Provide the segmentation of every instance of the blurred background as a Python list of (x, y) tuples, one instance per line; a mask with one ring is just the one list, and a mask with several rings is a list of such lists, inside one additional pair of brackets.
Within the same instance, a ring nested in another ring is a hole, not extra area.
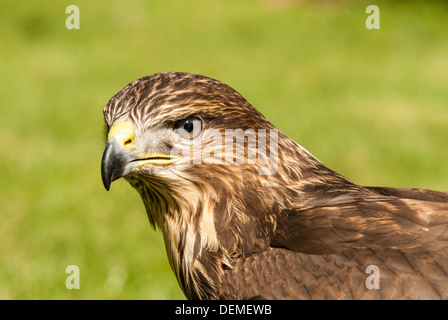
[[(221, 80), (236, 89), (280, 129), (311, 152), (328, 166), (359, 184), (376, 186), (419, 187), (448, 191), (448, 5), (446, 1), (297, 1), (290, 0), (164, 1), (129, 0), (125, 1), (15, 1), (8, 0), (0, 2), (0, 135), (3, 145), (0, 149), (0, 299), (185, 299), (167, 262), (161, 233), (151, 229), (139, 195), (125, 181), (117, 181), (107, 193), (101, 183), (100, 162), (104, 146), (102, 108), (112, 96), (128, 83), (142, 76), (163, 71), (182, 71), (202, 74)], [(67, 265), (78, 265), (80, 272), (80, 290), (68, 290), (65, 285)], [(380, 30), (366, 29), (366, 6), (376, 4), (380, 10)], [(66, 7), (73, 4), (80, 8), (80, 30), (66, 29)]]

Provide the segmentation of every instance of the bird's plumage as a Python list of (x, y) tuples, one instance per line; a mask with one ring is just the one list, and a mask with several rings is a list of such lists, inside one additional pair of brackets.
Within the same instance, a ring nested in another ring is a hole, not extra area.
[[(448, 193), (430, 190), (365, 187), (356, 184), (328, 168), (298, 144), (279, 131), (256, 109), (235, 90), (219, 81), (203, 76), (184, 73), (160, 73), (135, 80), (110, 99), (104, 110), (109, 142), (102, 163), (103, 180), (107, 189), (113, 180), (122, 176), (140, 193), (151, 224), (162, 229), (170, 264), (187, 299), (246, 299), (255, 298), (278, 299), (408, 299), (448, 298)], [(191, 140), (179, 138), (175, 128), (186, 119), (196, 119), (194, 123), (201, 123), (200, 136)], [(365, 271), (368, 266), (378, 266), (380, 288), (369, 288), (366, 283), (370, 274)], [(243, 130), (242, 140), (232, 138), (230, 147), (225, 148), (226, 139), (220, 140), (226, 131)], [(250, 162), (251, 151), (265, 147), (265, 158), (257, 157), (255, 162)], [(267, 165), (265, 159), (277, 159), (275, 170), (261, 172)], [(189, 147), (188, 152), (178, 156), (171, 152), (181, 145)], [(241, 144), (244, 148), (242, 153), (235, 152)]]

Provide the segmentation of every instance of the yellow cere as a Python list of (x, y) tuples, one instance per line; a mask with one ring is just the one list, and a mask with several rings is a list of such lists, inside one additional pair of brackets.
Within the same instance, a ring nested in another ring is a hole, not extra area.
[(134, 142), (135, 134), (133, 126), (127, 121), (123, 121), (125, 122), (120, 122), (116, 124), (110, 129), (108, 137), (109, 141), (112, 138), (116, 138), (121, 147), (125, 149), (132, 150), (134, 146)]

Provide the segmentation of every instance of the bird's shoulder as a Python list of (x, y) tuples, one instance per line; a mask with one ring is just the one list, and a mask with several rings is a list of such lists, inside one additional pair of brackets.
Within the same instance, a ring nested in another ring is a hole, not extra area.
[(278, 214), (276, 229), (271, 241), (272, 246), (285, 248), (295, 251), (314, 254), (327, 254), (336, 253), (349, 249), (394, 249), (410, 253), (428, 253), (448, 258), (448, 193), (430, 190), (389, 188), (362, 187), (345, 192), (341, 190), (328, 190), (324, 193), (314, 192), (313, 196), (308, 199), (304, 197), (300, 199), (289, 208), (283, 210)]
[(255, 298), (270, 299), (448, 299), (448, 284), (446, 280), (448, 268), (448, 259), (433, 257), (427, 254), (403, 254), (396, 250), (349, 249), (339, 254), (312, 255), (280, 248), (271, 248), (268, 250), (237, 259), (232, 269), (226, 270), (221, 279), (221, 286), (220, 298), (235, 299), (251, 299)]

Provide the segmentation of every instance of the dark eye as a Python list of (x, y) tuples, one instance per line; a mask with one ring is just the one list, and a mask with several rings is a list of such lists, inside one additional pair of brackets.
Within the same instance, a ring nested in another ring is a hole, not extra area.
[(179, 121), (175, 123), (173, 130), (178, 134), (184, 138), (189, 139), (193, 139), (197, 137), (201, 132), (202, 128), (202, 120), (196, 117), (189, 117), (191, 118), (184, 119)]

